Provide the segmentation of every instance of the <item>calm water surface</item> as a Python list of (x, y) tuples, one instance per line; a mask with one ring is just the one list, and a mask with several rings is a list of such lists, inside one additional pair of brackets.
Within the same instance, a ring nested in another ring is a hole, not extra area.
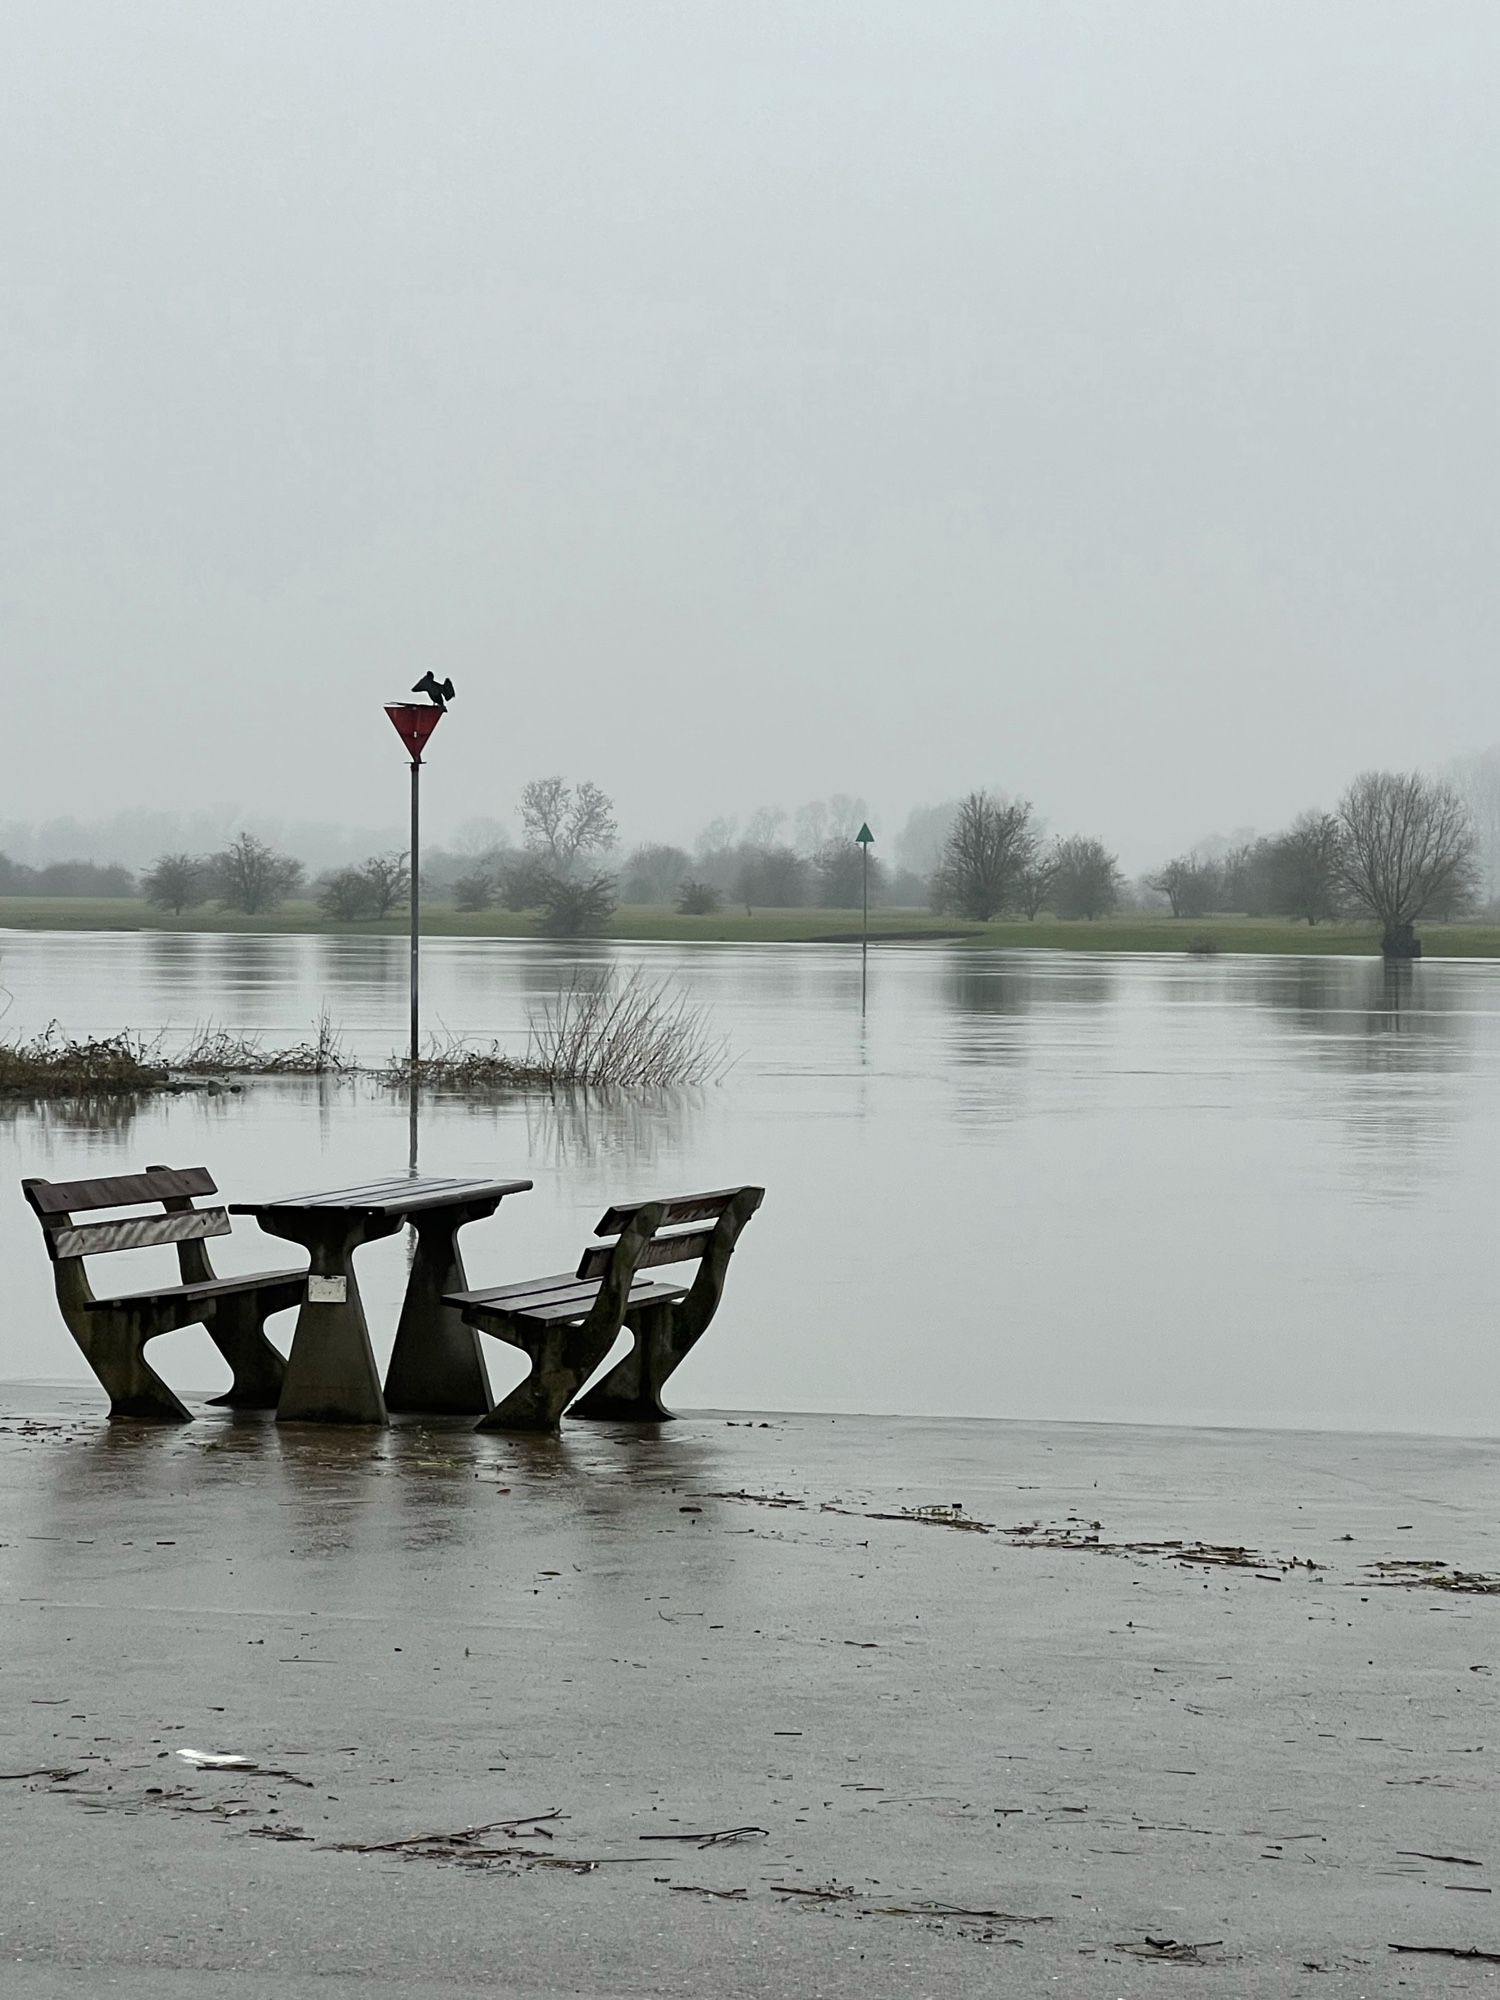
[[(1377, 960), (981, 953), (927, 945), (872, 952), (868, 1013), (861, 1020), (858, 957), (839, 947), (559, 947), (512, 941), (432, 940), (424, 949), (428, 1020), (461, 1035), (523, 1046), (527, 1016), (584, 959), (673, 979), (707, 1007), (738, 1059), (723, 1083), (648, 1101), (527, 1098), (426, 1103), (419, 1138), (424, 1172), (529, 1174), (537, 1185), (465, 1239), (474, 1283), (570, 1267), (601, 1208), (616, 1199), (754, 1179), (770, 1192), (740, 1251), (718, 1325), (673, 1385), (682, 1406), (1500, 1433), (1500, 1291), (1495, 1226), (1500, 1173), (1500, 965), (1436, 960), (1388, 974)], [(407, 1106), (372, 1083), (266, 1082), (236, 1097), (181, 1096), (93, 1120), (61, 1107), (0, 1111), (0, 1378), (90, 1380), (57, 1317), (39, 1231), (14, 1189), (24, 1172), (66, 1179), (158, 1162), (209, 1164), (234, 1199), (405, 1170)], [(7, 1033), (29, 1033), (55, 1018), (72, 1034), (164, 1029), (181, 1038), (203, 1022), (301, 1040), (326, 1004), (352, 1054), (376, 1062), (404, 1035), (405, 947), (400, 939), (0, 933)], [(404, 1276), (399, 1239), (365, 1251), (366, 1300), (382, 1359)], [(218, 1358), (196, 1330), (156, 1344), (157, 1366), (180, 1386), (217, 1387)], [(215, 1257), (224, 1270), (283, 1261), (244, 1226)], [(99, 1267), (130, 1289), (153, 1278), (152, 1252)], [(497, 1386), (513, 1373), (491, 1343)]]

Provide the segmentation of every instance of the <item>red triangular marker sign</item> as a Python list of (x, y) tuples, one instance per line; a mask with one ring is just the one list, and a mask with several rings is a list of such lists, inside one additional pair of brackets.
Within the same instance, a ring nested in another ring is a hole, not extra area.
[(446, 710), (437, 706), (409, 703), (386, 704), (386, 712), (409, 752), (413, 762), (421, 762), (421, 752)]

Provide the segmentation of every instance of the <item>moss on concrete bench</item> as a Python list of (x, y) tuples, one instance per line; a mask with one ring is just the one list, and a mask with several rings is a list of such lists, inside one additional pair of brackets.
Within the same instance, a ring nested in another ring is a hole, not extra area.
[[(763, 1201), (763, 1188), (743, 1187), (612, 1207), (594, 1233), (616, 1240), (589, 1245), (575, 1272), (447, 1296), (444, 1303), (459, 1310), (468, 1324), (522, 1349), (531, 1358), (531, 1373), (483, 1418), (478, 1429), (556, 1431), (563, 1415), (627, 1421), (664, 1421), (672, 1416), (661, 1398), (666, 1381), (702, 1336), (718, 1308), (730, 1260), (740, 1233)], [(623, 1327), (632, 1334), (632, 1349), (580, 1400), (578, 1394), (608, 1355)], [(693, 1262), (699, 1267), (686, 1282), (653, 1279), (647, 1271)]]
[[(194, 1198), (218, 1193), (213, 1177), (202, 1167), (175, 1169), (156, 1165), (136, 1174), (60, 1183), (33, 1178), (22, 1180), (23, 1194), (41, 1223), (63, 1319), (110, 1399), (110, 1416), (186, 1422), (192, 1414), (146, 1361), (146, 1343), (167, 1332), (200, 1323), (233, 1372), (232, 1387), (213, 1402), (237, 1409), (275, 1408), (286, 1365), (263, 1331), (267, 1316), (300, 1303), (307, 1278), (304, 1270), (279, 1270), (232, 1277), (217, 1277), (209, 1260), (205, 1239), (230, 1234), (231, 1224), (224, 1206), (195, 1208)], [(85, 1268), (86, 1258), (165, 1244), (176, 1248), (181, 1282), (103, 1298), (95, 1296)], [(160, 1204), (163, 1213), (76, 1222), (75, 1215)]]

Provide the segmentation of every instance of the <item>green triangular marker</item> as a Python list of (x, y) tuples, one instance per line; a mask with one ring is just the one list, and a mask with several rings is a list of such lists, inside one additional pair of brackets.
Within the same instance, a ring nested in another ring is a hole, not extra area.
[(867, 822), (864, 822), (855, 838), (857, 843), (863, 845), (873, 844), (874, 836)]

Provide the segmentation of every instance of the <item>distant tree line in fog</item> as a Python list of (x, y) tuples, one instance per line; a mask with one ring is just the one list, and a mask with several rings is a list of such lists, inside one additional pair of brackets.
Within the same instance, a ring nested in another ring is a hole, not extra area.
[(123, 865), (71, 860), (32, 866), (14, 861), (6, 854), (0, 852), (0, 895), (15, 897), (127, 897), (136, 894), (136, 877)]
[(1145, 888), (1165, 898), (1173, 916), (1193, 918), (1219, 913), (1288, 917), (1312, 923), (1350, 917), (1369, 919), (1380, 926), (1383, 950), (1391, 956), (1408, 956), (1415, 948), (1414, 926), (1422, 919), (1450, 920), (1470, 913), (1479, 897), (1482, 875), (1480, 844), (1470, 809), (1451, 786), (1414, 773), (1368, 772), (1350, 784), (1333, 812), (1306, 812), (1280, 835), (1242, 843), (1217, 856), (1200, 853), (1178, 856), (1145, 881)]
[[(1333, 811), (1308, 811), (1275, 835), (1200, 843), (1129, 884), (1113, 851), (1094, 833), (1051, 834), (1031, 803), (990, 788), (912, 810), (888, 851), (864, 858), (854, 837), (871, 810), (864, 798), (843, 794), (709, 822), (689, 848), (661, 842), (638, 844), (620, 856), (614, 803), (598, 783), (553, 775), (532, 779), (521, 789), (516, 831), (495, 820), (472, 823), (462, 848), (432, 850), (423, 860), (423, 895), (461, 911), (531, 913), (540, 931), (567, 936), (602, 931), (619, 903), (709, 916), (720, 910), (857, 909), (867, 883), (873, 908), (923, 909), (981, 922), (1002, 916), (1097, 921), (1124, 907), (1190, 920), (1225, 914), (1322, 922), (1359, 916), (1378, 924), (1386, 951), (1411, 950), (1417, 921), (1463, 916), (1500, 887), (1500, 752), (1500, 747), (1450, 766), (1447, 782), (1415, 774), (1367, 773), (1349, 787)], [(244, 830), (211, 852), (163, 851), (138, 879), (123, 864), (65, 860), (29, 866), (0, 854), (0, 896), (144, 897), (178, 916), (207, 905), (258, 916), (309, 890), (329, 920), (346, 924), (386, 919), (410, 900), (409, 855), (380, 851), (310, 878), (304, 863), (257, 834)]]

